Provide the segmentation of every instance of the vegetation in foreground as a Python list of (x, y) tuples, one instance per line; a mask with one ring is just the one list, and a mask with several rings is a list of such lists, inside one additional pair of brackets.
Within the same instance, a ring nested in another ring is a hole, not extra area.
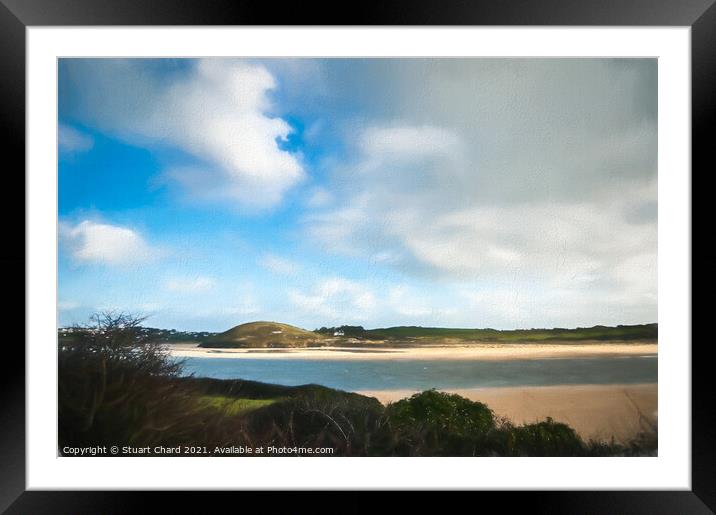
[[(96, 317), (96, 331), (77, 331), (71, 338), (61, 338), (59, 344), (59, 447), (128, 446), (153, 449), (157, 446), (206, 449), (206, 453), (216, 455), (215, 449), (267, 446), (295, 448), (332, 448), (332, 455), (353, 456), (624, 456), (656, 455), (657, 450), (656, 429), (628, 444), (585, 442), (568, 426), (550, 419), (537, 423), (516, 426), (498, 418), (485, 404), (434, 390), (426, 391), (383, 407), (376, 399), (314, 385), (291, 387), (239, 380), (222, 380), (180, 376), (181, 363), (173, 360), (141, 330), (142, 319), (124, 315), (103, 314)], [(197, 455), (182, 449), (181, 454)]]

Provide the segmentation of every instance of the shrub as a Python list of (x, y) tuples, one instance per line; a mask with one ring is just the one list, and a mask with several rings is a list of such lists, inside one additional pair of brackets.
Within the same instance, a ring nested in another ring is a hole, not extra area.
[(521, 456), (577, 456), (585, 454), (585, 445), (574, 429), (563, 423), (556, 422), (549, 417), (544, 421), (532, 424), (526, 424), (518, 427), (506, 426), (502, 430), (506, 432), (507, 454)]
[(494, 414), (485, 404), (468, 400), (460, 396), (432, 390), (428, 390), (391, 404), (386, 411), (387, 422), (394, 437), (394, 453), (401, 455), (478, 455), (489, 454), (493, 448), (492, 442), (496, 428)]

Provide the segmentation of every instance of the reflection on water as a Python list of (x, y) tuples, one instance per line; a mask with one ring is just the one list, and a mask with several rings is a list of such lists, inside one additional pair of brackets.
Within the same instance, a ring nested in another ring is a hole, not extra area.
[(301, 359), (243, 359), (191, 357), (186, 359), (185, 374), (225, 379), (237, 378), (285, 385), (318, 384), (344, 390), (443, 389), (506, 386), (532, 386), (562, 384), (628, 384), (657, 382), (657, 360), (652, 356), (637, 357), (583, 358), (494, 361), (448, 360), (323, 360)]

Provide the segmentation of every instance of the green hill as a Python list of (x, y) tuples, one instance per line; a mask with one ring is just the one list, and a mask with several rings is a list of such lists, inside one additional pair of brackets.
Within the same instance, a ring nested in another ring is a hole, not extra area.
[(286, 324), (263, 321), (258, 321), (239, 325), (217, 335), (208, 338), (198, 346), (208, 348), (255, 348), (278, 347), (298, 347), (319, 346), (324, 344), (325, 337), (319, 334)]

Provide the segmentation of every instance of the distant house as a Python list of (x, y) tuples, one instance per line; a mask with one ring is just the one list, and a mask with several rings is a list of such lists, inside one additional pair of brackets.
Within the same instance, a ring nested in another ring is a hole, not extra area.
[(280, 330), (274, 330), (276, 331), (272, 331), (271, 334), (280, 334), (283, 332)]
[(332, 334), (335, 336), (344, 336), (345, 334), (343, 330), (337, 330)]

